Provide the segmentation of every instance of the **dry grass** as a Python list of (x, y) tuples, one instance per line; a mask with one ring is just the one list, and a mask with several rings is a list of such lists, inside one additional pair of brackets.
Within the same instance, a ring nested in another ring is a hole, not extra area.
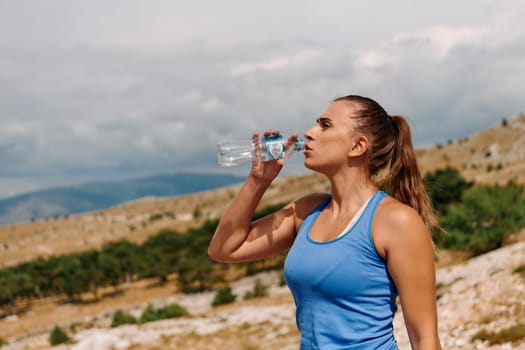
[(424, 171), (432, 171), (450, 166), (459, 170), (466, 179), (477, 183), (504, 184), (511, 180), (520, 183), (525, 183), (525, 115), (521, 115), (497, 124), (470, 137), (460, 140), (455, 140), (440, 146), (418, 151), (418, 159)]
[(129, 350), (150, 350), (161, 349), (165, 350), (176, 349), (192, 349), (196, 350), (215, 349), (244, 350), (285, 349), (297, 349), (299, 342), (299, 336), (294, 324), (284, 325), (274, 325), (268, 321), (260, 324), (245, 324), (239, 327), (231, 327), (209, 335), (187, 334), (171, 337), (163, 337), (162, 342), (154, 344), (135, 346), (130, 347)]
[[(228, 326), (209, 334), (188, 333), (171, 336), (163, 336), (160, 341), (149, 344), (143, 344), (132, 346), (127, 350), (184, 349), (192, 349), (196, 350), (215, 349), (248, 350), (279, 349), (297, 349), (299, 342), (299, 334), (292, 317), (289, 323), (282, 324), (282, 322), (274, 323), (270, 320), (256, 323), (246, 323), (236, 326)], [(234, 304), (224, 305), (213, 309), (209, 314), (218, 313), (229, 309), (233, 309), (245, 306), (255, 306), (262, 307), (270, 305), (289, 304), (293, 302), (289, 294), (279, 294), (275, 296), (257, 298), (243, 301), (239, 301)]]
[(496, 332), (490, 331), (483, 329), (476, 333), (472, 338), (473, 341), (479, 340), (484, 341), (488, 341), (489, 345), (509, 343), (516, 343), (521, 342), (522, 339), (525, 339), (525, 324), (519, 323), (514, 325), (507, 328), (502, 329)]
[(126, 308), (132, 305), (144, 303), (153, 300), (165, 298), (171, 296), (177, 292), (174, 283), (168, 283), (165, 285), (158, 285), (155, 280), (141, 280), (121, 287), (122, 292), (115, 295), (111, 295), (112, 289), (107, 289), (100, 294), (107, 294), (98, 301), (93, 302), (91, 295), (85, 295), (82, 303), (73, 304), (69, 303), (64, 303), (62, 298), (49, 298), (33, 301), (31, 307), (25, 312), (17, 315), (16, 320), (4, 319), (0, 319), (0, 336), (6, 338), (17, 336), (29, 332), (47, 328), (52, 325), (59, 324), (66, 324), (78, 320), (88, 319), (106, 313), (110, 314), (115, 310), (121, 308)]

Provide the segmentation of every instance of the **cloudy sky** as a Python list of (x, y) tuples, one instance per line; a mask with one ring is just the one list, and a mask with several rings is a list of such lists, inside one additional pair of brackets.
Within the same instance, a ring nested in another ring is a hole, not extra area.
[[(248, 168), (224, 169), (217, 166), (215, 144), (221, 140), (249, 138), (252, 131), (277, 128), (286, 133), (305, 131), (333, 98), (348, 94), (360, 94), (372, 97), (382, 104), (389, 113), (406, 115), (412, 124), (415, 146), (423, 147), (470, 135), (500, 121), (525, 111), (525, 2), (521, 0), (442, 0), (438, 1), (270, 0), (261, 1), (241, 0), (88, 0), (0, 0), (0, 198), (45, 187), (68, 185), (93, 180), (109, 180), (184, 171), (247, 173)], [(297, 154), (288, 167), (301, 172), (301, 159)]]

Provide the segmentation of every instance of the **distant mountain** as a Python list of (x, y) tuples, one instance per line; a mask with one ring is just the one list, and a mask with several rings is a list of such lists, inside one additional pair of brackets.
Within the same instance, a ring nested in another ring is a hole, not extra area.
[(74, 186), (53, 188), (26, 193), (0, 200), (0, 225), (4, 225), (24, 222), (36, 219), (41, 219), (56, 216), (61, 216), (103, 209), (129, 201), (151, 196), (160, 197), (165, 197), (181, 195), (214, 189), (234, 184), (243, 181), (242, 177), (230, 175), (183, 173), (169, 175), (160, 175), (121, 181), (101, 182), (92, 182)]

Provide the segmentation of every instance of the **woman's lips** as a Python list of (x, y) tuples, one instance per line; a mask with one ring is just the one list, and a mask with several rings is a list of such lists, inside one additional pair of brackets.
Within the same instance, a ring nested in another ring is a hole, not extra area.
[(312, 150), (312, 148), (307, 144), (304, 145), (303, 153), (305, 156), (309, 154)]

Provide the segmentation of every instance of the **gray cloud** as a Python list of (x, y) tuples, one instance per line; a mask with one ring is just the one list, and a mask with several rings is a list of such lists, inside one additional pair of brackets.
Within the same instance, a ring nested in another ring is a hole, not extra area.
[[(311, 1), (258, 3), (198, 1), (183, 5), (179, 2), (114, 1), (73, 3), (57, 1), (5, 1), (0, 4), (0, 117), (0, 197), (45, 186), (68, 184), (93, 179), (105, 179), (190, 170), (222, 172), (215, 163), (215, 144), (222, 139), (248, 138), (253, 130), (279, 128), (285, 132), (304, 132), (333, 97), (349, 93), (359, 93), (376, 98), (390, 113), (406, 115), (412, 123), (416, 145), (422, 146), (466, 136), (523, 110), (522, 83), (525, 79), (525, 30), (521, 25), (525, 7), (520, 1), (443, 1), (429, 9), (410, 0), (395, 3), (374, 1), (366, 5), (343, 1), (315, 2)], [(300, 157), (296, 157), (289, 167), (300, 172)]]

